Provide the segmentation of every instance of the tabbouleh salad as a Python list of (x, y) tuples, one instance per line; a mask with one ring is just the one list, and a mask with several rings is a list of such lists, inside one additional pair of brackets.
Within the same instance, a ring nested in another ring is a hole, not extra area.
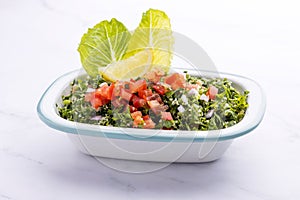
[(75, 79), (71, 84), (71, 89), (70, 94), (62, 97), (62, 105), (57, 105), (60, 116), (65, 119), (77, 122), (107, 126), (128, 127), (152, 129), (185, 130), (213, 130), (226, 128), (236, 124), (242, 120), (248, 106), (247, 102), (248, 90), (241, 93), (234, 88), (229, 80), (218, 78), (208, 78), (191, 76), (186, 72), (182, 74), (178, 73), (172, 73), (168, 75), (161, 71), (155, 70), (148, 73), (141, 78), (133, 79), (129, 81), (118, 81), (114, 83), (103, 80), (100, 75), (94, 78), (88, 77)]

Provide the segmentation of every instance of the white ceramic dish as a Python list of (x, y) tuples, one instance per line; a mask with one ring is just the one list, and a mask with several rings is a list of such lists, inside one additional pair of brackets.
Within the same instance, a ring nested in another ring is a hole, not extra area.
[[(225, 129), (214, 131), (182, 131), (160, 130), (152, 130), (128, 128), (109, 127), (85, 124), (68, 121), (60, 117), (57, 112), (56, 104), (60, 104), (61, 95), (67, 90), (71, 81), (75, 78), (82, 75), (81, 70), (76, 70), (63, 75), (52, 83), (43, 95), (38, 105), (37, 109), (40, 119), (49, 126), (53, 128), (67, 133), (71, 141), (84, 153), (95, 156), (122, 159), (161, 162), (191, 162), (196, 163), (214, 161), (221, 157), (222, 155), (230, 145), (234, 139), (248, 133), (257, 127), (263, 118), (266, 104), (264, 95), (260, 86), (254, 81), (241, 76), (225, 73), (219, 73), (207, 71), (201, 71), (201, 75), (211, 77), (225, 77), (232, 81), (237, 89), (241, 91), (246, 90), (250, 91), (248, 101), (249, 107), (243, 120), (239, 123), (231, 127)], [(187, 70), (192, 75), (199, 75), (199, 72), (194, 70)], [(175, 71), (183, 71), (184, 69), (175, 69)]]

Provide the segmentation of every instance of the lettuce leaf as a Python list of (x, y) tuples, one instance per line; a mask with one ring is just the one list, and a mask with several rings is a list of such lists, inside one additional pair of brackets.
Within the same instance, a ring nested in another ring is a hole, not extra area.
[(98, 75), (98, 67), (105, 67), (109, 64), (118, 61), (122, 59), (127, 49), (128, 43), (131, 37), (131, 35), (127, 28), (120, 22), (114, 18), (109, 21), (105, 20), (99, 23), (92, 28), (88, 29), (88, 32), (84, 34), (79, 45), (78, 49), (83, 67), (90, 76), (94, 77)]
[(168, 17), (165, 12), (158, 10), (153, 9), (149, 9), (146, 13), (143, 13), (142, 19), (139, 25), (135, 30), (130, 40), (129, 41), (128, 48), (126, 53), (126, 57), (129, 57), (140, 51), (141, 51), (147, 48), (153, 49), (153, 54), (152, 68), (158, 68), (162, 69), (168, 73), (171, 62), (173, 50), (174, 39), (172, 33), (170, 21)]

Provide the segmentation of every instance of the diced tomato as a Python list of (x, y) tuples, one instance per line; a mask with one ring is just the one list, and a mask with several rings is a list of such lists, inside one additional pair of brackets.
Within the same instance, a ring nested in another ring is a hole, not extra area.
[(134, 102), (140, 99), (137, 95), (133, 94), (131, 100), (129, 101)]
[(152, 120), (149, 115), (144, 116), (142, 117), (144, 121), (144, 125), (143, 128), (151, 129), (156, 127), (154, 126), (156, 125)]
[(150, 119), (150, 116), (149, 115), (146, 115), (142, 117), (144, 119), (142, 120), (146, 120)]
[(155, 128), (155, 124), (156, 125), (149, 116), (150, 115), (145, 115), (147, 116), (143, 116), (144, 124), (143, 128), (150, 129)]
[(154, 83), (155, 83), (159, 82), (161, 77), (164, 75), (164, 71), (157, 69), (154, 70), (149, 72), (144, 75), (145, 78)]
[(132, 94), (128, 92), (123, 88), (120, 90), (120, 97), (125, 100), (127, 101), (131, 101), (130, 100), (132, 96)]
[(161, 118), (164, 120), (173, 120), (172, 116), (170, 112), (161, 112)]
[(104, 98), (103, 94), (106, 89), (108, 89), (109, 86), (107, 84), (107, 83), (101, 86), (101, 87), (96, 89), (95, 93), (95, 97), (98, 98)]
[(146, 107), (147, 105), (147, 101), (143, 99), (140, 99), (137, 105), (135, 106), (140, 107)]
[(144, 99), (137, 97), (139, 96), (133, 95), (132, 99), (131, 100), (133, 104), (134, 107), (137, 108), (145, 107), (147, 104), (147, 103)]
[(162, 100), (160, 96), (158, 95), (160, 94), (156, 94), (156, 93), (152, 95), (147, 97), (146, 98), (147, 101), (157, 100), (159, 103), (162, 103)]
[(99, 88), (94, 92), (89, 93), (85, 94), (85, 101), (90, 102), (95, 109), (97, 109), (101, 106), (106, 104), (109, 103), (111, 96), (111, 92), (109, 92), (110, 88), (110, 86), (106, 85), (104, 85), (100, 88)]
[(183, 75), (178, 73), (174, 73), (170, 75), (165, 78), (165, 83), (169, 84), (172, 88), (173, 89), (175, 90), (179, 88), (184, 88), (185, 84), (185, 79)]
[(111, 84), (108, 89), (105, 90), (104, 96), (109, 100), (113, 99), (112, 98), (112, 94), (114, 89), (114, 84)]
[(138, 115), (138, 116), (135, 117), (133, 123), (133, 127), (138, 127), (138, 125), (143, 125), (144, 123), (144, 121), (142, 117)]
[(98, 98), (104, 98), (110, 100), (112, 99), (112, 95), (114, 88), (114, 84), (113, 84), (109, 86), (106, 84), (104, 84), (104, 85), (97, 89), (96, 89), (95, 93), (95, 97)]
[(101, 93), (101, 89), (99, 88), (95, 90), (94, 94), (95, 98), (101, 98), (102, 97)]
[(147, 101), (148, 104), (151, 109), (156, 115), (163, 111), (164, 111), (168, 108), (167, 107), (161, 104), (156, 100), (150, 100), (152, 101)]
[(142, 99), (139, 99), (135, 101), (134, 100), (133, 105), (137, 108), (141, 108), (146, 106), (147, 104), (146, 100)]
[(131, 112), (131, 117), (134, 119), (139, 116), (140, 117), (142, 117), (142, 115), (141, 111), (136, 111), (132, 113)]
[(138, 91), (138, 95), (141, 99), (142, 98), (146, 100), (149, 95), (150, 97), (153, 93), (151, 89), (146, 89), (144, 90), (140, 90)]
[(121, 88), (122, 90), (123, 86), (120, 82), (115, 82), (114, 87), (112, 93), (112, 99), (115, 99), (120, 96)]
[(124, 81), (122, 85), (122, 86), (127, 92), (132, 93), (131, 90), (134, 84), (134, 82), (130, 81)]
[(162, 85), (153, 85), (153, 88), (158, 94), (163, 95), (166, 93), (166, 88)]
[(152, 108), (160, 106), (160, 103), (156, 100), (152, 100), (147, 102), (150, 108)]
[(139, 80), (138, 80), (132, 84), (130, 89), (132, 93), (139, 92), (139, 91), (147, 89), (147, 84), (146, 80), (142, 79), (141, 79)]
[(210, 86), (207, 93), (209, 94), (207, 94), (209, 97), (209, 99), (214, 100), (215, 99), (217, 94), (218, 94), (218, 88), (217, 88), (214, 86)]
[(101, 106), (103, 105), (103, 103), (101, 99), (97, 98), (93, 98), (93, 100), (92, 98), (90, 102), (94, 108), (97, 109)]
[(142, 118), (142, 113), (139, 111), (135, 111), (137, 112), (131, 113), (131, 115), (133, 119), (133, 127), (138, 127), (138, 125), (142, 125), (143, 121), (144, 122)]
[(137, 108), (135, 107), (130, 105), (129, 108), (131, 113), (137, 111)]

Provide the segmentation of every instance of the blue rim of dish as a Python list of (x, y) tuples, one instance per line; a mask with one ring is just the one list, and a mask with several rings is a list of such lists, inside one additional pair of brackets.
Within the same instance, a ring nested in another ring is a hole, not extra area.
[[(123, 128), (121, 129), (117, 127), (111, 127), (96, 125), (85, 124), (76, 122), (72, 122), (62, 118), (57, 113), (55, 117), (56, 123), (51, 117), (51, 116), (42, 109), (42, 104), (44, 104), (45, 97), (57, 82), (72, 74), (79, 74), (80, 70), (76, 69), (63, 75), (58, 78), (49, 86), (40, 99), (37, 106), (37, 112), (39, 117), (44, 123), (50, 127), (60, 131), (73, 134), (77, 134), (98, 137), (104, 137), (113, 139), (146, 141), (161, 142), (171, 142), (169, 141), (184, 142), (191, 141), (196, 142), (221, 141), (233, 139), (239, 137), (248, 133), (255, 129), (262, 121), (266, 107), (266, 99), (263, 91), (260, 85), (253, 80), (246, 77), (229, 73), (217, 72), (206, 70), (201, 70), (201, 72), (213, 74), (221, 74), (226, 76), (230, 76), (249, 81), (256, 86), (261, 98), (260, 107), (259, 105), (260, 110), (255, 121), (250, 121), (237, 129), (235, 128), (243, 123), (244, 119), (247, 117), (247, 113), (251, 105), (249, 103), (249, 107), (243, 120), (237, 124), (231, 127), (213, 131), (184, 131), (162, 130), (161, 129), (159, 135), (152, 135), (148, 137), (144, 133), (126, 134), (121, 130), (126, 129), (126, 132), (147, 132), (156, 131), (158, 130), (130, 128)], [(51, 108), (56, 114), (55, 105), (51, 104)], [(231, 134), (222, 134), (223, 131), (229, 132)], [(181, 70), (188, 70), (183, 68), (175, 68)], [(66, 83), (68, 84), (72, 81), (68, 79)], [(61, 86), (61, 90), (64, 90), (63, 86)], [(72, 79), (76, 78), (75, 75)], [(57, 96), (52, 98), (58, 98)]]

